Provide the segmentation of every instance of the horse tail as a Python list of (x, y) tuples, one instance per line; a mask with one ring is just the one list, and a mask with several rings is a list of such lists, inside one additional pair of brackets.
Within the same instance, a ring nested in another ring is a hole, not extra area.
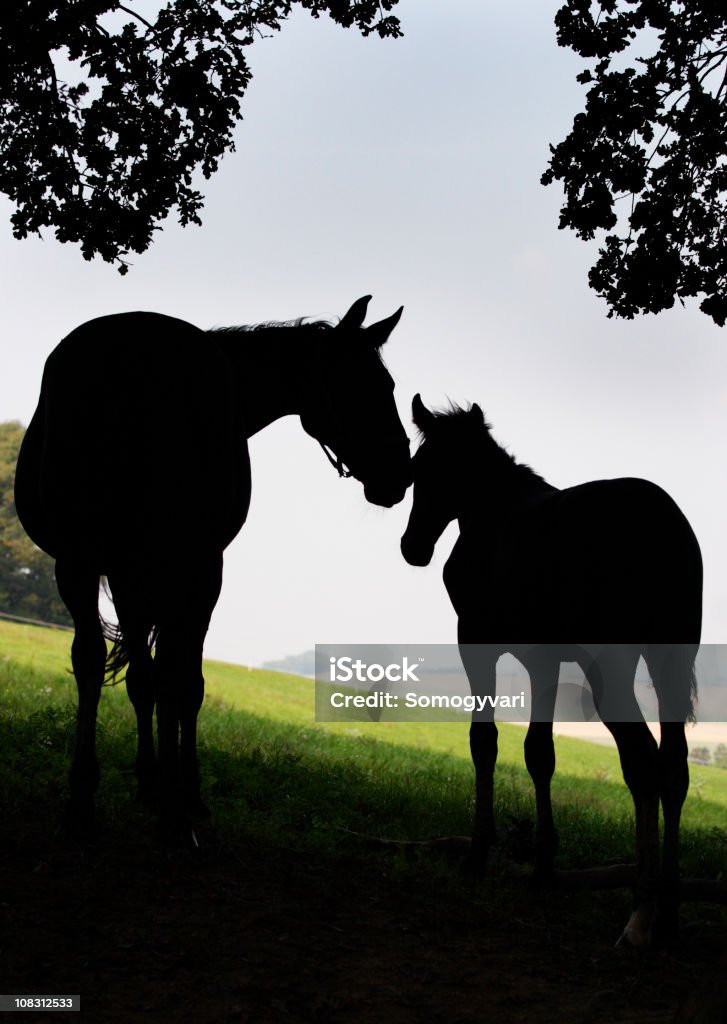
[(645, 658), (659, 702), (659, 717), (662, 722), (695, 722), (694, 704), (697, 697), (697, 682), (695, 662), (699, 644), (676, 644), (672, 645), (654, 644), (647, 646)]
[[(155, 645), (158, 634), (158, 627), (154, 625), (140, 626), (131, 631), (123, 629), (120, 623), (112, 622), (104, 618), (99, 611), (99, 619), (104, 639), (111, 643), (111, 649), (107, 654), (105, 666), (105, 685), (116, 685), (120, 680), (120, 676), (127, 667), (134, 652), (144, 647), (150, 654)], [(103, 583), (106, 594), (111, 598), (107, 579)]]

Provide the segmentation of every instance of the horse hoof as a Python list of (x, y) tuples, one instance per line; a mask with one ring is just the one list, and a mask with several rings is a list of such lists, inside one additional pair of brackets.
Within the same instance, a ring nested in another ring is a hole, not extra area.
[(149, 810), (156, 810), (158, 807), (158, 796), (157, 787), (153, 784), (143, 783), (139, 783), (136, 796), (137, 803)]
[(679, 936), (680, 929), (678, 908), (660, 908), (652, 929), (651, 942), (654, 947), (660, 950), (668, 949), (674, 945)]
[(185, 798), (185, 811), (193, 820), (202, 821), (208, 821), (211, 817), (211, 813), (208, 807), (204, 802), (199, 794), (194, 794)]
[(488, 849), (479, 848), (473, 843), (472, 847), (468, 854), (464, 857), (462, 864), (462, 869), (465, 875), (475, 880), (484, 878), (487, 874), (488, 860)]
[(96, 825), (95, 809), (93, 801), (87, 801), (69, 800), (61, 818), (61, 831), (73, 839), (86, 839), (94, 834)]

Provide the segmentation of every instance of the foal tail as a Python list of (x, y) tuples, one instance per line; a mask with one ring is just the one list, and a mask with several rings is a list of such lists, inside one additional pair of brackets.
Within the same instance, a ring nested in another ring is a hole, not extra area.
[(699, 644), (649, 644), (644, 655), (658, 699), (660, 722), (695, 722), (694, 703), (697, 697), (697, 682), (695, 664)]

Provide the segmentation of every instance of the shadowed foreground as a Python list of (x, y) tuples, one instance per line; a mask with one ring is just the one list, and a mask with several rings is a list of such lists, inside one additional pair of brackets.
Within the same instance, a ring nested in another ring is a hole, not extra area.
[[(83, 1019), (93, 1021), (285, 1022), (498, 1021), (670, 1022), (687, 993), (703, 993), (706, 980), (726, 976), (715, 966), (727, 947), (727, 919), (720, 907), (690, 903), (682, 909), (683, 931), (673, 953), (647, 952), (640, 957), (612, 948), (630, 904), (629, 891), (529, 895), (524, 878), (502, 877), (496, 863), (490, 878), (475, 884), (433, 851), (371, 850), (365, 836), (380, 835), (412, 840), (467, 831), (471, 769), (463, 757), (392, 744), (408, 730), (395, 724), (384, 743), (364, 734), (339, 736), (311, 727), (309, 682), (219, 665), (209, 667), (219, 692), (226, 688), (255, 713), (234, 711), (210, 700), (202, 715), (203, 760), (214, 824), (201, 830), (202, 851), (165, 853), (154, 834), (152, 819), (133, 799), (134, 715), (122, 686), (103, 694), (99, 734), (102, 765), (101, 827), (94, 843), (79, 844), (55, 831), (65, 796), (65, 765), (74, 734), (73, 680), (65, 672), (69, 635), (6, 624), (0, 631), (4, 657), (0, 662), (0, 992), (81, 995)], [(625, 858), (631, 844), (627, 797), (610, 750), (565, 740), (555, 796), (571, 867)], [(686, 873), (716, 878), (724, 866), (722, 771), (696, 768), (699, 781), (690, 799), (696, 815), (684, 834)], [(526, 819), (532, 816), (529, 781), (521, 762), (522, 734), (503, 727), (499, 779), (501, 820), (514, 817), (517, 827), (501, 834), (504, 857), (521, 860), (530, 856)], [(567, 763), (585, 763), (593, 752), (599, 802), (592, 800), (590, 780), (567, 776)], [(447, 748), (462, 731), (462, 756), (467, 741), (464, 726), (445, 724), (437, 739)], [(678, 1024), (707, 1024), (707, 1018), (686, 1018)], [(30, 1012), (22, 1020), (49, 1020)]]
[[(627, 893), (580, 896), (529, 896), (521, 884), (490, 879), (472, 901), (465, 883), (452, 884), (423, 863), (420, 875), (387, 856), (365, 857), (360, 844), (343, 839), (336, 856), (320, 858), (247, 840), (233, 855), (207, 833), (203, 854), (164, 854), (151, 838), (142, 815), (130, 831), (105, 830), (94, 845), (84, 847), (58, 836), (48, 838), (43, 821), (15, 825), (0, 849), (0, 874), (9, 881), (0, 906), (4, 992), (81, 993), (83, 1017), (96, 1022), (148, 1019), (156, 1021), (409, 1021), (584, 1021), (595, 1022), (670, 1021), (686, 994), (703, 983), (707, 966), (727, 944), (727, 926), (716, 913), (690, 913), (676, 954), (642, 954), (613, 949), (604, 933), (616, 933), (628, 901)], [(593, 929), (593, 912), (605, 928)]]

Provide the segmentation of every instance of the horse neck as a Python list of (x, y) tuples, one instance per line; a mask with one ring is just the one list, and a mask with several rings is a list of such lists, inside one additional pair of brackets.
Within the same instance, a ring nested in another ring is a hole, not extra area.
[(518, 508), (558, 490), (526, 466), (516, 463), (499, 445), (496, 451), (490, 451), (473, 469), (464, 504), (457, 518), (460, 532), (474, 528), (481, 532), (484, 524), (505, 522)]
[(239, 392), (243, 398), (245, 433), (250, 437), (281, 417), (301, 413), (302, 395), (311, 376), (309, 349), (296, 327), (279, 326), (252, 331), (219, 332), (216, 336), (225, 352), (237, 378)]

